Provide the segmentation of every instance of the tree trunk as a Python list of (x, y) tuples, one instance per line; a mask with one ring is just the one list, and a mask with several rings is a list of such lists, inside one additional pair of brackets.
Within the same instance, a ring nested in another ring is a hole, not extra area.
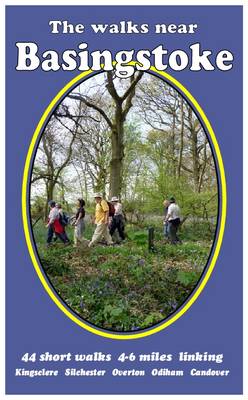
[(108, 71), (106, 75), (106, 87), (113, 101), (115, 109), (115, 112), (113, 120), (109, 117), (101, 105), (99, 105), (80, 95), (76, 94), (77, 95), (72, 94), (68, 95), (69, 98), (81, 101), (87, 106), (98, 112), (106, 121), (111, 131), (112, 155), (110, 165), (110, 185), (109, 196), (120, 196), (122, 185), (122, 176), (124, 152), (124, 123), (128, 113), (132, 106), (132, 101), (135, 95), (135, 87), (143, 76), (143, 72), (139, 71), (136, 75), (131, 76), (130, 81), (130, 85), (122, 95), (118, 95), (114, 82), (114, 74), (112, 71)]
[(197, 138), (197, 134), (196, 132), (192, 130), (191, 135), (192, 156), (193, 166), (193, 173), (194, 187), (196, 192), (198, 192), (199, 176), (199, 160), (198, 153)]
[(110, 165), (110, 188), (109, 195), (110, 197), (115, 196), (120, 196), (121, 192), (122, 184), (122, 178), (123, 162), (124, 154), (123, 137), (124, 133), (122, 117), (120, 113), (116, 112), (116, 124), (113, 129), (111, 137), (112, 151), (112, 155)]
[(55, 184), (55, 182), (51, 180), (49, 180), (46, 184), (46, 198), (47, 196), (45, 207), (44, 220), (48, 220), (47, 219), (49, 213), (48, 202), (51, 200), (53, 200), (53, 195)]
[[(83, 175), (84, 179), (83, 177), (84, 181), (84, 196), (86, 204), (87, 204), (88, 200), (88, 188), (87, 177), (85, 173)], [(81, 184), (80, 183), (81, 191), (81, 196), (83, 199), (83, 192)]]
[(176, 116), (176, 111), (173, 111), (172, 129), (171, 138), (171, 164), (172, 162), (171, 168), (171, 172), (173, 177), (177, 176), (176, 175), (176, 170), (175, 153), (175, 134)]
[(182, 159), (183, 154), (184, 140), (184, 120), (183, 103), (183, 98), (181, 98), (180, 111), (181, 117), (181, 121), (180, 138), (180, 144), (179, 155), (178, 164), (178, 168), (177, 173), (179, 179), (181, 175)]
[(207, 137), (205, 138), (204, 149), (204, 158), (203, 162), (201, 166), (201, 170), (199, 178), (198, 187), (198, 192), (200, 193), (201, 191), (203, 180), (206, 168), (207, 162)]
[(200, 171), (199, 168), (199, 163), (198, 142), (198, 138), (197, 129), (195, 125), (193, 116), (192, 111), (192, 110), (189, 106), (188, 111), (189, 128), (190, 134), (190, 139), (192, 163), (193, 180), (195, 193), (196, 192), (198, 192), (199, 176)]

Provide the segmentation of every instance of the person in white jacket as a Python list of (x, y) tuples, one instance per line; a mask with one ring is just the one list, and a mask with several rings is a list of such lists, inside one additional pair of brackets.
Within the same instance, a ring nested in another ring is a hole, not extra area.
[(169, 225), (168, 228), (169, 238), (171, 242), (171, 244), (174, 244), (181, 243), (181, 241), (177, 235), (177, 233), (180, 223), (180, 209), (178, 205), (176, 202), (174, 197), (171, 197), (169, 201), (170, 202), (166, 218), (166, 222), (167, 220)]

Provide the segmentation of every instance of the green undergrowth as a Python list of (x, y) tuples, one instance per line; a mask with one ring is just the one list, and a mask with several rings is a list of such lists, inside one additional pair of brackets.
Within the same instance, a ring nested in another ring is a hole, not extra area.
[[(85, 246), (75, 249), (71, 245), (67, 246), (57, 242), (49, 248), (45, 247), (46, 230), (41, 223), (34, 228), (34, 235), (41, 263), (54, 288), (67, 305), (83, 318), (100, 327), (116, 331), (133, 331), (146, 328), (155, 324), (166, 318), (182, 305), (195, 288), (200, 278), (209, 256), (211, 247), (211, 241), (208, 235), (201, 226), (195, 236), (192, 226), (181, 227), (180, 236), (182, 244), (174, 246), (164, 242), (161, 227), (155, 227), (155, 233), (154, 252), (148, 252), (148, 229), (131, 226), (126, 227), (128, 238), (122, 245), (108, 246), (100, 244), (90, 250)], [(88, 225), (84, 236), (90, 240), (94, 226)], [(68, 235), (72, 240), (74, 230), (68, 226)]]

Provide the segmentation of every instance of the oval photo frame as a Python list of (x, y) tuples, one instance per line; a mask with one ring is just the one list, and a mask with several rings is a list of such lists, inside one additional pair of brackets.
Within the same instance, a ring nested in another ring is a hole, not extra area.
[[(94, 74), (91, 70), (81, 73), (64, 86), (49, 104), (42, 116), (34, 132), (28, 151), (25, 163), (22, 186), (22, 210), (23, 224), (25, 236), (29, 253), (36, 272), (47, 293), (63, 313), (74, 322), (81, 327), (95, 334), (106, 338), (124, 340), (141, 338), (151, 335), (164, 329), (173, 323), (183, 315), (191, 306), (196, 300), (204, 288), (212, 273), (216, 263), (220, 250), (224, 234), (226, 215), (226, 208), (227, 202), (225, 172), (222, 158), (219, 146), (214, 132), (209, 121), (200, 105), (187, 89), (178, 81), (173, 77), (167, 73), (158, 70), (154, 67), (150, 67), (150, 71), (167, 82), (182, 94), (201, 118), (202, 125), (215, 152), (216, 170), (216, 174), (219, 175), (219, 183), (218, 187), (219, 193), (219, 221), (217, 221), (216, 236), (212, 248), (212, 254), (210, 253), (208, 262), (205, 267), (201, 278), (196, 288), (181, 307), (173, 314), (157, 325), (135, 333), (115, 333), (97, 328), (87, 323), (83, 320), (64, 304), (62, 300), (59, 296), (51, 287), (41, 266), (33, 243), (28, 211), (29, 207), (29, 181), (33, 158), (35, 154), (36, 145), (48, 118), (55, 107), (59, 104), (66, 93), (72, 89), (75, 85)], [(134, 65), (134, 63), (129, 64)]]

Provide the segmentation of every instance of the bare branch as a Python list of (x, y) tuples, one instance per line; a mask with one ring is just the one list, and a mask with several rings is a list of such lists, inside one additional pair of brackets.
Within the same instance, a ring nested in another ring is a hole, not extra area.
[(123, 102), (132, 92), (137, 84), (139, 82), (143, 75), (143, 72), (141, 71), (140, 70), (135, 78), (134, 79), (134, 74), (132, 77), (132, 82), (131, 84), (122, 97), (121, 98)]
[(110, 70), (109, 72), (108, 70), (107, 74), (107, 78), (108, 82), (106, 85), (106, 89), (107, 88), (109, 93), (113, 99), (114, 99), (117, 104), (121, 105), (122, 101), (123, 101), (121, 97), (118, 94), (114, 85), (113, 79), (113, 75)]
[(93, 103), (92, 103), (87, 100), (82, 96), (79, 94), (76, 95), (70, 94), (67, 96), (72, 99), (81, 101), (87, 106), (94, 109), (100, 113), (106, 121), (112, 130), (112, 123), (111, 121), (105, 112), (99, 107)]

